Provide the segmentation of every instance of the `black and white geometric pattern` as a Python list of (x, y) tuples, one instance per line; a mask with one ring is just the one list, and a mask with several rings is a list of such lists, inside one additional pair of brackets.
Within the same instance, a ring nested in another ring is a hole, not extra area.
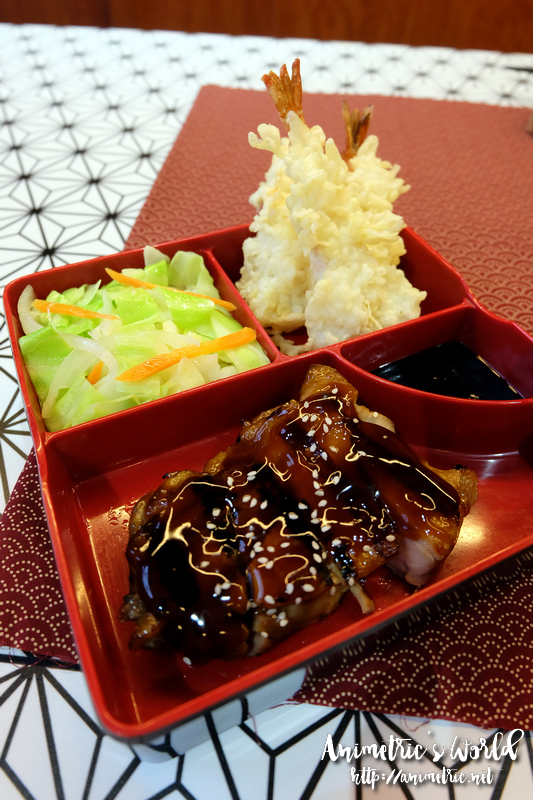
[[(215, 723), (208, 718), (211, 736), (206, 742), (185, 753), (155, 764), (141, 760), (132, 748), (105, 735), (97, 723), (81, 672), (28, 663), (24, 666), (0, 661), (0, 796), (5, 800), (57, 800), (80, 798), (91, 800), (152, 800), (167, 797), (177, 800), (328, 800), (370, 800), (374, 797), (456, 800), (511, 800), (519, 795), (530, 798), (533, 792), (533, 753), (530, 733), (519, 742), (516, 761), (509, 753), (496, 760), (469, 759), (463, 762), (455, 751), (464, 751), (464, 741), (477, 743), (482, 736), (490, 748), (500, 731), (484, 731), (470, 726), (304, 705), (287, 705), (264, 712), (227, 731), (219, 732)], [(390, 738), (403, 741), (404, 749), (377, 760), (367, 753), (350, 759), (322, 757), (330, 734), (335, 754), (340, 745), (345, 748), (390, 744)], [(425, 782), (417, 787), (400, 781), (402, 775), (441, 775), (445, 770), (447, 783)], [(402, 758), (408, 745), (428, 751), (421, 759)], [(434, 747), (444, 756), (434, 765)], [(353, 778), (352, 769), (361, 777), (358, 784)], [(475, 776), (489, 782), (477, 785)]]
[[(458, 100), (533, 108), (533, 55), (352, 43), (144, 31), (0, 25), (0, 286), (18, 276), (120, 250), (202, 85), (209, 84), (262, 90), (261, 74), (299, 56), (305, 66), (305, 89), (310, 92), (352, 92)], [(349, 767), (361, 770), (365, 763), (321, 760), (327, 733), (345, 746), (387, 740), (391, 733), (427, 745), (429, 737), (447, 747), (455, 735), (476, 742), (488, 732), (449, 723), (383, 717), (303, 705), (281, 705), (221, 734), (209, 719), (210, 739), (184, 754), (159, 763), (144, 762), (129, 746), (111, 739), (99, 729), (81, 671), (32, 662), (21, 654), (4, 651), (0, 661), (0, 799), (5, 800), (144, 800), (167, 797), (177, 800), (273, 800), (388, 797), (506, 799), (533, 796), (532, 745), (528, 735), (520, 744), (518, 759), (496, 762), (491, 785), (459, 784), (410, 786), (402, 783), (354, 784)], [(31, 446), (15, 374), (3, 315), (0, 343), (0, 511), (4, 507)], [(391, 765), (379, 763), (379, 774), (390, 774)], [(470, 776), (476, 764), (467, 764), (460, 769)]]
[[(306, 705), (286, 705), (262, 713), (221, 734), (212, 720), (207, 719), (211, 735), (208, 741), (183, 754), (158, 763), (142, 761), (132, 748), (103, 734), (95, 719), (82, 675), (78, 671), (54, 669), (38, 664), (23, 666), (0, 661), (0, 797), (7, 800), (23, 797), (29, 800), (73, 800), (80, 797), (89, 800), (152, 800), (169, 797), (175, 800), (327, 800), (369, 800), (374, 797), (456, 800), (511, 800), (518, 796), (531, 797), (533, 790), (533, 756), (531, 736), (528, 732), (519, 744), (517, 759), (502, 754), (498, 760), (460, 759), (452, 745), (463, 752), (465, 740), (476, 743), (484, 736), (490, 748), (499, 731), (484, 731), (471, 726), (357, 712)], [(403, 741), (404, 752), (388, 753), (391, 757), (375, 759), (368, 753), (349, 759), (322, 757), (330, 734), (335, 754), (339, 745), (345, 748), (390, 744), (390, 738)], [(419, 786), (401, 782), (401, 775), (442, 774), (444, 769), (448, 782), (439, 785), (426, 778)], [(418, 745), (428, 752), (420, 759), (402, 758), (408, 746)], [(433, 745), (443, 756), (435, 766)], [(352, 778), (352, 769), (360, 776), (359, 783)], [(477, 785), (475, 775), (489, 782)]]

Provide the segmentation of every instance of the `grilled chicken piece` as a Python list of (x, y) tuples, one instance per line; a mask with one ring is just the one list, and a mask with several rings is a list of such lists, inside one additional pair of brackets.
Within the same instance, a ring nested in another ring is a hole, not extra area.
[(476, 475), (466, 468), (444, 471), (431, 469), (396, 434), (391, 420), (358, 404), (357, 390), (333, 368), (317, 365), (311, 367), (301, 388), (300, 398), (264, 412), (243, 425), (238, 442), (206, 463), (203, 473), (180, 472), (167, 476), (159, 488), (139, 500), (131, 514), (128, 550), (131, 589), (122, 609), (122, 618), (137, 621), (131, 647), (156, 646), (164, 642), (193, 658), (233, 658), (261, 653), (283, 638), (333, 612), (348, 589), (357, 597), (365, 614), (374, 608), (360, 581), (384, 563), (412, 584), (421, 586), (435, 566), (447, 556), (455, 544), (464, 515), (476, 498)]

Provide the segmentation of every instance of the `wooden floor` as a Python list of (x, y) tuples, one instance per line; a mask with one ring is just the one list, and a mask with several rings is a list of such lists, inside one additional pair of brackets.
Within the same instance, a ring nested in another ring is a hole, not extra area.
[(533, 0), (106, 0), (0, 0), (0, 22), (41, 23), (64, 25), (92, 25), (102, 27), (124, 27), (262, 35), (375, 42), (385, 42), (497, 50), (505, 52), (533, 52)]

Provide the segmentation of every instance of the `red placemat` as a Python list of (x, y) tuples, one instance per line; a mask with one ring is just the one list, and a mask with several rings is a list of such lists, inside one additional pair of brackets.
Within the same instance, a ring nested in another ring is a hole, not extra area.
[[(477, 297), (496, 313), (516, 321), (533, 334), (533, 139), (526, 131), (528, 111), (462, 103), (366, 96), (348, 99), (350, 107), (374, 104), (375, 112), (372, 130), (380, 137), (379, 155), (402, 166), (401, 174), (413, 188), (396, 203), (407, 222), (462, 272)], [(533, 630), (533, 561), (526, 554), (499, 573), (477, 582), (460, 598), (455, 596), (409, 617), (405, 623), (313, 667), (297, 699), (361, 710), (452, 719), (485, 727), (533, 728), (533, 657), (530, 646)], [(248, 201), (269, 163), (269, 154), (249, 148), (246, 134), (262, 122), (276, 122), (276, 114), (266, 93), (207, 86), (199, 96), (127, 241), (129, 248), (156, 243), (249, 221), (254, 213)], [(73, 662), (76, 655), (48, 537), (41, 500), (35, 458), (31, 454), (0, 522), (0, 643)], [(307, 95), (303, 105), (308, 124), (320, 124), (342, 147), (344, 139), (340, 97)]]
[(41, 494), (36, 457), (32, 450), (7, 504), (0, 522), (0, 645), (11, 646), (43, 656), (48, 656), (70, 663), (78, 661), (69, 620), (63, 598), (59, 576), (54, 558)]

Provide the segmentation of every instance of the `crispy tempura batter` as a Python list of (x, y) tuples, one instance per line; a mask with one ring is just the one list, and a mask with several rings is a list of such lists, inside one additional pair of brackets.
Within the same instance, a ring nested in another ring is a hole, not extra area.
[(289, 75), (285, 64), (281, 65), (279, 77), (275, 72), (271, 71), (267, 74), (263, 75), (262, 79), (274, 103), (282, 121), (287, 128), (287, 114), (292, 110), (304, 122), (304, 118), (302, 110), (302, 85), (300, 71), (300, 62), (297, 57), (292, 64), (292, 79)]
[[(257, 211), (249, 230), (256, 234), (243, 242), (244, 262), (237, 288), (283, 352), (292, 355), (332, 344), (417, 317), (425, 294), (412, 285), (398, 265), (405, 248), (401, 232), (406, 222), (392, 210), (396, 199), (409, 188), (398, 175), (399, 168), (377, 157), (378, 138), (367, 134), (371, 113), (369, 108), (359, 112), (344, 111), (348, 142), (344, 156), (319, 125), (307, 126), (302, 118), (300, 66), (296, 59), (291, 80), (284, 64), (278, 76), (271, 73), (263, 79), (289, 134), (283, 138), (277, 125), (258, 125), (258, 134), (249, 133), (251, 147), (272, 152), (272, 160), (264, 180), (249, 199)], [(306, 327), (307, 341), (290, 342), (284, 335), (302, 327)]]
[(350, 161), (357, 153), (359, 148), (366, 138), (373, 112), (373, 106), (367, 106), (361, 113), (357, 108), (350, 112), (346, 100), (343, 100), (343, 115), (346, 131), (346, 148), (341, 155), (351, 170)]

